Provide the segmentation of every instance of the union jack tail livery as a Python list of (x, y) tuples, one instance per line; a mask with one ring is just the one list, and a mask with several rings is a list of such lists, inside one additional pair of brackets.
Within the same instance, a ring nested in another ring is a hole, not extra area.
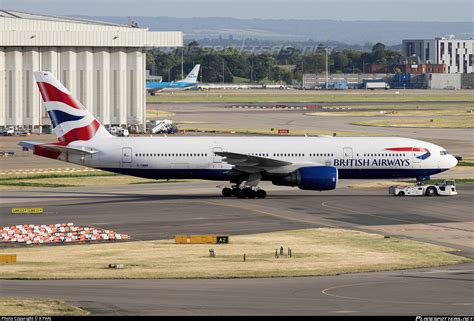
[(34, 72), (34, 76), (36, 80), (43, 100), (52, 124), (55, 133), (62, 144), (66, 145), (71, 142), (76, 141), (88, 141), (95, 138), (113, 137), (100, 123), (81, 103), (74, 99), (68, 90), (55, 78), (51, 72), (39, 71), (41, 72)]

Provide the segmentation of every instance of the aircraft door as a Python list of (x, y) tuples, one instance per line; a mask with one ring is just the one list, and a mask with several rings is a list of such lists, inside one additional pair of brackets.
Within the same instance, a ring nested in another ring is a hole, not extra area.
[(212, 149), (213, 155), (213, 162), (214, 164), (218, 164), (222, 163), (222, 157), (214, 153), (217, 152), (221, 152), (224, 150), (220, 147), (215, 147)]
[(348, 147), (347, 148), (343, 148), (343, 153), (344, 159), (352, 159), (353, 157), (353, 152), (352, 148)]
[(122, 168), (129, 168), (131, 167), (132, 159), (132, 148), (127, 147), (123, 147), (125, 148), (122, 148)]

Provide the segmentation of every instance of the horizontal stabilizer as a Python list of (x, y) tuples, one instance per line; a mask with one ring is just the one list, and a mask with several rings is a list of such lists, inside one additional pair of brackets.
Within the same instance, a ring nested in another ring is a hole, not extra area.
[(88, 155), (92, 155), (98, 152), (97, 150), (87, 149), (84, 147), (77, 147), (65, 146), (53, 144), (46, 144), (38, 142), (24, 141), (22, 141), (17, 144), (27, 149), (35, 150), (34, 149), (35, 146), (40, 146), (41, 148), (53, 151), (63, 152), (67, 152), (73, 154)]
[(21, 141), (17, 144), (20, 146), (22, 146), (25, 151), (25, 149), (29, 150), (33, 150), (35, 145), (39, 145), (43, 143), (37, 142), (25, 141)]

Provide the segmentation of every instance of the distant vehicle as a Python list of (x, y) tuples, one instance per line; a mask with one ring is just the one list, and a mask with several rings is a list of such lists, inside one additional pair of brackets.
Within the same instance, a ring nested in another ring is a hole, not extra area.
[(115, 126), (109, 128), (109, 132), (113, 135), (117, 135), (118, 129), (121, 127)]
[(389, 188), (389, 194), (397, 196), (448, 196), (457, 195), (456, 185), (454, 181), (446, 180), (439, 184), (421, 184), (414, 186), (393, 186)]
[(340, 90), (346, 90), (349, 88), (348, 83), (346, 80), (340, 79), (342, 80), (331, 80), (327, 82), (327, 84), (325, 83), (323, 88), (327, 89)]
[(179, 81), (167, 82), (156, 82), (150, 81), (146, 82), (146, 89), (151, 95), (155, 95), (157, 92), (166, 91), (174, 91), (185, 90), (190, 89), (196, 87), (198, 83), (197, 80), (200, 68), (200, 64), (197, 64), (186, 77), (185, 79)]
[(122, 127), (118, 126), (114, 126), (110, 128), (109, 131), (112, 135), (124, 137), (129, 136), (129, 132), (128, 129), (123, 129)]
[(383, 89), (387, 90), (391, 88), (390, 87), (388, 83), (384, 81), (366, 81), (363, 88), (372, 90), (379, 89)]
[(178, 132), (178, 130), (177, 126), (173, 124), (173, 121), (168, 119), (164, 119), (164, 120), (157, 121), (156, 125), (150, 131), (154, 134), (160, 134), (158, 133), (165, 134), (172, 134)]
[(6, 136), (11, 136), (15, 135), (15, 130), (13, 126), (8, 127), (5, 131), (4, 129), (3, 135)]
[(120, 127), (117, 130), (117, 136), (123, 137), (127, 137), (129, 136), (129, 132), (128, 129), (124, 129)]
[(15, 135), (23, 136), (27, 136), (31, 134), (31, 131), (28, 129), (20, 128), (15, 131)]

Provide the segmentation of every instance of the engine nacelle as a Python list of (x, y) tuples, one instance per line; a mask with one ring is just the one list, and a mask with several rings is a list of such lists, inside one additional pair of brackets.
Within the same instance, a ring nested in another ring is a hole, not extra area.
[(286, 176), (272, 180), (273, 185), (286, 186), (297, 186), (301, 189), (306, 190), (331, 190), (336, 188), (338, 177), (338, 171), (336, 167), (330, 166), (312, 166), (310, 167), (302, 167)]

